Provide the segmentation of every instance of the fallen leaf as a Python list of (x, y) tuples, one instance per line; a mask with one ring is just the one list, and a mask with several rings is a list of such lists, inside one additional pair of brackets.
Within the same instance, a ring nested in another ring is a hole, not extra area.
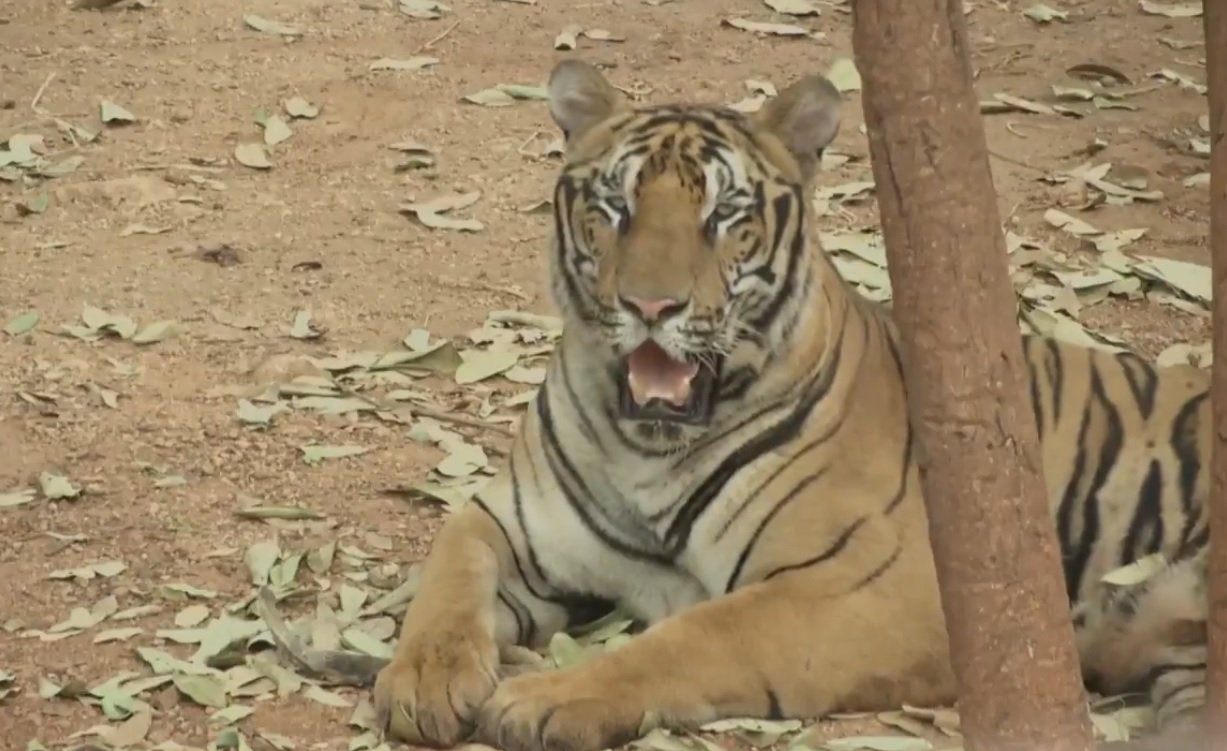
[(293, 134), (287, 123), (279, 115), (273, 114), (264, 119), (263, 126), (263, 134), (265, 146), (274, 146), (290, 138)]
[(175, 687), (185, 696), (200, 705), (221, 709), (226, 707), (226, 689), (219, 679), (206, 675), (180, 674), (173, 675), (172, 681)]
[(837, 89), (841, 92), (861, 90), (862, 83), (860, 75), (853, 60), (849, 58), (840, 58), (833, 62), (828, 70), (826, 76)]
[(209, 716), (209, 723), (212, 725), (229, 725), (237, 723), (254, 713), (255, 709), (249, 706), (236, 704), (217, 711)]
[(288, 99), (283, 102), (283, 106), (287, 114), (292, 118), (313, 119), (318, 116), (320, 111), (319, 107), (310, 103), (304, 98), (300, 96), (296, 96)]
[(831, 751), (927, 751), (933, 747), (929, 741), (921, 738), (897, 736), (852, 736), (826, 741), (823, 746)]
[(484, 230), (484, 225), (476, 219), (462, 219), (444, 216), (445, 213), (468, 207), (475, 203), (481, 195), (478, 190), (466, 193), (439, 197), (429, 201), (405, 204), (400, 207), (401, 213), (412, 215), (424, 226), (435, 229), (446, 229), (473, 232)]
[(252, 584), (258, 587), (267, 584), (269, 580), (269, 574), (281, 555), (280, 547), (275, 540), (265, 540), (251, 544), (244, 555), (244, 561), (248, 569)]
[(338, 446), (322, 445), (310, 445), (299, 447), (303, 454), (303, 461), (309, 464), (317, 464), (325, 460), (343, 458), (361, 455), (367, 452), (370, 448), (353, 445), (342, 445)]
[(426, 20), (434, 20), (439, 18), (446, 12), (451, 10), (449, 6), (434, 0), (400, 0), (399, 5), (400, 12), (411, 17)]
[(250, 168), (263, 170), (272, 168), (272, 164), (269, 160), (263, 145), (258, 143), (241, 143), (236, 146), (234, 153), (236, 160), (241, 164)]
[(316, 685), (307, 685), (302, 690), (302, 695), (307, 698), (327, 706), (343, 708), (347, 708), (353, 705), (349, 701), (339, 695), (324, 689)]
[(497, 375), (511, 368), (518, 362), (519, 356), (517, 352), (490, 350), (469, 350), (459, 352), (462, 362), (456, 370), (454, 377), (458, 384), (474, 383)]
[(1029, 19), (1038, 23), (1047, 23), (1057, 20), (1065, 21), (1069, 18), (1067, 12), (1057, 10), (1047, 5), (1041, 4), (1037, 4), (1023, 10), (1022, 14)]
[(765, 4), (774, 11), (783, 14), (795, 16), (815, 16), (820, 15), (820, 9), (809, 0), (764, 0)]
[(583, 27), (578, 25), (572, 24), (563, 28), (555, 38), (553, 43), (554, 49), (565, 51), (574, 50), (578, 44), (578, 36), (583, 33)]
[(131, 341), (136, 344), (150, 344), (160, 342), (172, 338), (177, 335), (176, 321), (170, 320), (165, 320), (150, 324), (136, 333), (131, 337)]
[(304, 340), (317, 338), (321, 336), (321, 332), (313, 326), (311, 319), (311, 313), (307, 310), (297, 310), (295, 314), (288, 332), (290, 337)]
[(1076, 236), (1099, 235), (1101, 231), (1084, 221), (1056, 209), (1049, 209), (1043, 215), (1046, 222), (1053, 226)]
[(80, 495), (81, 489), (73, 485), (65, 476), (45, 471), (39, 475), (40, 487), (45, 498), (49, 500), (55, 500), (67, 498), (74, 498)]
[(15, 337), (26, 333), (34, 329), (37, 325), (41, 316), (36, 310), (29, 310), (18, 315), (9, 321), (4, 328), (5, 333)]
[(722, 24), (738, 29), (756, 33), (783, 36), (809, 36), (810, 32), (805, 28), (794, 25), (752, 21), (740, 18), (723, 18)]
[(1102, 576), (1100, 582), (1125, 587), (1136, 585), (1150, 578), (1168, 566), (1167, 558), (1161, 553), (1155, 553), (1137, 560), (1125, 566), (1113, 570)]
[(1187, 3), (1174, 3), (1174, 4), (1154, 2), (1150, 0), (1139, 0), (1139, 6), (1142, 12), (1147, 14), (1164, 16), (1170, 18), (1188, 18), (1201, 16), (1203, 12), (1203, 2)]
[(148, 709), (143, 709), (134, 713), (134, 714), (118, 726), (108, 727), (105, 733), (101, 734), (101, 738), (114, 748), (120, 749), (140, 744), (144, 741), (152, 726), (152, 712)]
[(372, 71), (412, 71), (419, 70), (436, 65), (441, 61), (437, 58), (426, 56), (417, 56), (405, 59), (381, 58), (369, 64), (368, 69)]
[(254, 14), (246, 14), (243, 19), (246, 25), (255, 30), (266, 33), (287, 36), (297, 36), (301, 35), (301, 31), (293, 26), (276, 21), (267, 19)]
[(190, 605), (177, 613), (174, 619), (175, 625), (180, 628), (192, 628), (199, 625), (209, 618), (210, 614), (210, 610), (208, 606), (201, 604)]
[(245, 424), (254, 425), (269, 425), (274, 417), (279, 414), (290, 411), (290, 407), (283, 402), (277, 402), (267, 405), (257, 405), (246, 399), (240, 399), (236, 413), (239, 420)]
[(103, 123), (109, 124), (116, 123), (120, 124), (134, 122), (136, 119), (134, 115), (126, 109), (119, 105), (109, 100), (102, 100), (100, 103), (100, 116)]
[(139, 627), (125, 627), (100, 631), (94, 637), (92, 641), (95, 644), (99, 644), (120, 641), (125, 641), (143, 633), (143, 629)]
[(7, 508), (11, 508), (30, 503), (35, 499), (36, 495), (35, 491), (31, 489), (27, 489), (14, 492), (6, 493), (0, 493), (0, 509)]

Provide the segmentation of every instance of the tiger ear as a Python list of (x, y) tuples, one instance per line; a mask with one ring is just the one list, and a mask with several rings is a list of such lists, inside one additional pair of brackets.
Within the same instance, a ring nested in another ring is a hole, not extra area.
[(551, 116), (562, 131), (566, 141), (574, 140), (598, 123), (627, 108), (627, 102), (622, 96), (595, 67), (578, 60), (564, 60), (556, 65), (551, 74), (548, 85), (548, 105)]
[(757, 126), (775, 135), (789, 151), (799, 164), (803, 181), (808, 181), (817, 171), (823, 150), (833, 141), (839, 129), (841, 96), (837, 88), (826, 78), (820, 75), (810, 75), (795, 82), (782, 91), (778, 96), (768, 100), (754, 116), (754, 121)]

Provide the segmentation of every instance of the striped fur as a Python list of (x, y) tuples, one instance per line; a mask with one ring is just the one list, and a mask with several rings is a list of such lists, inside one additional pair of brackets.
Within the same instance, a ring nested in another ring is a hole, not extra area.
[[(796, 717), (952, 701), (955, 693), (893, 327), (886, 310), (863, 299), (842, 281), (818, 245), (807, 198), (821, 150), (835, 136), (839, 95), (822, 77), (804, 78), (751, 116), (696, 105), (631, 109), (598, 72), (582, 63), (566, 62), (550, 78), (551, 112), (568, 138), (568, 154), (556, 187), (551, 280), (567, 326), (539, 394), (520, 425), (505, 470), (442, 528), (424, 565), (419, 593), (409, 607), (395, 656), (376, 681), (376, 704), (396, 737), (448, 746), (473, 735), (508, 750), (594, 751), (628, 740), (652, 724), (691, 725), (729, 716)], [(1135, 356), (1088, 350), (1028, 337), (1025, 348), (1053, 515), (1059, 532), (1085, 673), (1104, 691), (1151, 690), (1164, 722), (1175, 722), (1200, 703), (1204, 654), (1204, 561), (1209, 415), (1206, 376), (1192, 368), (1158, 370)], [(622, 358), (650, 334), (669, 354), (721, 367), (712, 416), (707, 425), (624, 420), (617, 401)], [(498, 650), (512, 644), (543, 645), (553, 633), (599, 614), (614, 602), (651, 626), (623, 646), (576, 667), (499, 679)], [(1115, 589), (1099, 582), (1104, 573), (1156, 551), (1180, 561), (1143, 584)], [(620, 302), (632, 296), (686, 302), (651, 330)]]

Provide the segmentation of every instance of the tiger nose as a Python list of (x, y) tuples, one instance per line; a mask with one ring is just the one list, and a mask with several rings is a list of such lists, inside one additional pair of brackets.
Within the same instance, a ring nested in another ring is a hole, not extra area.
[(672, 298), (648, 299), (625, 295), (619, 295), (620, 302), (645, 322), (651, 322), (672, 317), (683, 311), (686, 307), (689, 301)]

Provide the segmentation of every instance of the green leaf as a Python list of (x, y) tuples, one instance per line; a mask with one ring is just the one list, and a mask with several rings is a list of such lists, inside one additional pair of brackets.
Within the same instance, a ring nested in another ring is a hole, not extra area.
[(218, 679), (212, 676), (178, 673), (173, 676), (173, 684), (180, 692), (194, 702), (203, 706), (219, 708), (225, 708), (227, 704), (226, 691), (224, 684)]
[(0, 493), (0, 509), (7, 508), (11, 508), (30, 503), (35, 499), (36, 495), (35, 491), (30, 489), (26, 489), (9, 493)]
[(172, 320), (165, 320), (150, 324), (132, 336), (131, 341), (136, 344), (148, 344), (160, 342), (173, 337), (177, 335), (178, 331), (176, 327), (176, 322)]
[(266, 540), (255, 543), (248, 548), (243, 558), (251, 576), (251, 583), (256, 586), (261, 586), (268, 583), (271, 570), (281, 555), (280, 547), (275, 540)]
[(519, 357), (518, 352), (503, 350), (467, 350), (459, 353), (462, 360), (460, 365), (456, 370), (454, 377), (458, 384), (466, 384), (478, 382), (502, 373), (517, 364)]
[(369, 448), (355, 445), (342, 445), (338, 446), (324, 445), (308, 445), (299, 447), (303, 454), (303, 460), (308, 464), (317, 464), (325, 460), (351, 457), (366, 453)]
[(426, 56), (419, 56), (406, 59), (381, 58), (369, 64), (368, 69), (372, 71), (415, 71), (436, 65), (441, 61), (437, 58)]
[(841, 58), (834, 61), (828, 70), (826, 77), (840, 92), (855, 91), (861, 90), (862, 84), (860, 75), (853, 60), (849, 58)]
[(109, 100), (102, 100), (100, 104), (100, 115), (102, 122), (107, 124), (118, 123), (120, 124), (134, 122), (136, 119), (133, 114), (123, 107)]
[(68, 498), (75, 498), (80, 495), (81, 489), (75, 486), (64, 476), (50, 472), (45, 471), (40, 474), (39, 481), (43, 495), (49, 500), (54, 500)]
[(26, 333), (34, 329), (40, 320), (40, 314), (34, 310), (30, 310), (20, 314), (8, 322), (4, 327), (4, 331), (11, 336), (18, 336)]

